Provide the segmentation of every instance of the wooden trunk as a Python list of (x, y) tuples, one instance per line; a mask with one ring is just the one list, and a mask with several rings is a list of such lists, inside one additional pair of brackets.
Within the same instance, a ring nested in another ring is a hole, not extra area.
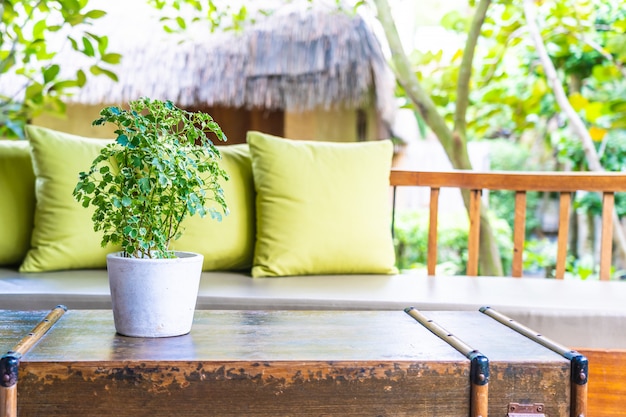
[[(124, 337), (115, 334), (110, 311), (68, 311), (59, 321), (19, 362), (18, 403), (19, 416), (242, 416), (472, 416), (472, 403), (477, 392), (472, 388), (471, 361), (465, 355), (404, 312), (358, 311), (197, 311), (192, 332), (180, 337), (153, 339)], [(479, 312), (428, 312), (428, 316), (489, 359), (488, 388), (488, 415), (506, 417), (512, 404), (532, 405), (542, 404), (535, 415), (570, 417), (570, 361)], [(32, 314), (13, 315), (15, 325), (2, 327), (9, 333), (32, 325)]]

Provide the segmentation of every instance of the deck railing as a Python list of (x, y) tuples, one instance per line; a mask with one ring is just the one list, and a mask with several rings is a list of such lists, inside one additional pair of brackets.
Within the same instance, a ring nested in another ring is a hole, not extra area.
[(515, 210), (513, 234), (513, 256), (511, 276), (521, 278), (523, 267), (523, 247), (525, 239), (526, 211), (527, 192), (555, 192), (560, 194), (556, 265), (556, 279), (564, 279), (568, 248), (569, 220), (572, 207), (572, 194), (577, 191), (588, 191), (601, 193), (602, 199), (602, 220), (599, 276), (601, 280), (608, 280), (610, 276), (614, 222), (618, 218), (615, 214), (615, 192), (626, 192), (626, 173), (604, 172), (499, 172), (447, 171), (437, 172), (392, 170), (390, 180), (395, 193), (396, 187), (415, 186), (430, 188), (429, 223), (427, 269), (429, 275), (434, 275), (437, 262), (437, 243), (439, 196), (441, 188), (449, 187), (464, 190), (469, 194), (469, 229), (467, 275), (476, 276), (478, 272), (478, 267), (481, 209), (481, 196), (484, 190), (509, 190), (515, 192)]

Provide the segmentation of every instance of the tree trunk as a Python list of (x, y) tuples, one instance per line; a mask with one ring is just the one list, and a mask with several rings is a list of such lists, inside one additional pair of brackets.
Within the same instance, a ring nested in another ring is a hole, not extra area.
[[(481, 0), (477, 8), (467, 41), (461, 69), (459, 75), (457, 91), (457, 109), (455, 115), (455, 126), (453, 130), (447, 125), (444, 119), (439, 113), (432, 99), (423, 89), (411, 68), (410, 63), (403, 49), (387, 0), (373, 0), (377, 10), (377, 17), (383, 27), (392, 55), (392, 65), (397, 81), (402, 87), (413, 104), (418, 110), (422, 117), (441, 143), (454, 169), (472, 169), (468, 153), (465, 126), (465, 120), (466, 112), (469, 101), (469, 82), (471, 75), (473, 56), (482, 23), (491, 0)], [(487, 213), (487, 209), (482, 206), (481, 211), (480, 244), (479, 266), (481, 275), (502, 275), (503, 271), (499, 251)], [(467, 209), (469, 209), (469, 194), (465, 191), (462, 198)]]

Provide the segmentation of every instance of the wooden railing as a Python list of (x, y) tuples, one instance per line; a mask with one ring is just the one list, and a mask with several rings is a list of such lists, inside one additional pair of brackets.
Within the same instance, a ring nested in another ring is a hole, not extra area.
[(429, 275), (434, 275), (437, 262), (437, 244), (438, 206), (440, 189), (448, 187), (469, 191), (469, 229), (467, 275), (476, 276), (478, 272), (478, 264), (480, 229), (481, 197), (483, 190), (509, 190), (515, 192), (515, 215), (513, 235), (513, 259), (511, 276), (521, 277), (523, 261), (522, 257), (525, 238), (526, 210), (527, 192), (556, 192), (560, 194), (559, 222), (557, 242), (556, 271), (556, 279), (564, 279), (568, 247), (569, 221), (572, 203), (572, 194), (577, 191), (588, 191), (597, 192), (602, 195), (602, 222), (599, 276), (601, 280), (608, 280), (610, 276), (614, 220), (614, 195), (618, 192), (626, 192), (626, 173), (602, 172), (495, 172), (455, 171), (436, 172), (392, 170), (390, 180), (395, 193), (396, 186), (415, 186), (430, 188), (430, 197), (427, 269)]

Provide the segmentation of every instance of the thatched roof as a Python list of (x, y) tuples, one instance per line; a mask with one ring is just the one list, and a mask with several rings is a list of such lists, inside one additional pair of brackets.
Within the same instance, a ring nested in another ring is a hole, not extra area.
[[(374, 97), (379, 111), (388, 115), (394, 105), (393, 96), (394, 85), (378, 41), (371, 29), (360, 16), (341, 13), (327, 8), (310, 6), (306, 8), (292, 6), (276, 13), (239, 34), (212, 34), (206, 38), (180, 43), (176, 41), (126, 43), (122, 51), (123, 59), (121, 64), (113, 68), (120, 78), (116, 83), (103, 76), (91, 77), (87, 85), (67, 101), (88, 104), (118, 104), (143, 96), (173, 100), (177, 104), (183, 106), (198, 105), (299, 110), (307, 110), (320, 106), (330, 108), (338, 104), (353, 107), (368, 105)], [(72, 66), (66, 61), (63, 66)]]

